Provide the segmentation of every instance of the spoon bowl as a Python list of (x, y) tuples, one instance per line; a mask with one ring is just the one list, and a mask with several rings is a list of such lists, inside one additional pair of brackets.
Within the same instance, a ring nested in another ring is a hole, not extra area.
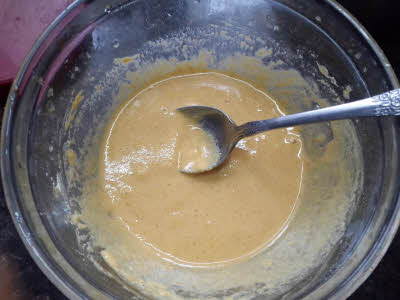
[(181, 172), (186, 173), (196, 173), (208, 171), (217, 167), (223, 163), (229, 155), (239, 140), (241, 139), (240, 132), (237, 125), (233, 122), (229, 116), (222, 111), (214, 107), (208, 106), (185, 106), (177, 109), (177, 111), (181, 113), (186, 117), (198, 124), (204, 131), (213, 137), (216, 145), (219, 150), (219, 157), (216, 163), (209, 165), (203, 169), (182, 169)]

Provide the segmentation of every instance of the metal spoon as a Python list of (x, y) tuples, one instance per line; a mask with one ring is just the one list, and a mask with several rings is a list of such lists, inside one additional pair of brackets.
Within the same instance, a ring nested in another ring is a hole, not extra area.
[(220, 156), (218, 162), (203, 169), (192, 170), (187, 173), (198, 173), (210, 170), (222, 164), (226, 159), (239, 141), (244, 138), (269, 130), (312, 123), (362, 117), (387, 116), (400, 115), (400, 88), (372, 97), (362, 100), (320, 109), (289, 115), (265, 120), (248, 122), (242, 125), (238, 126), (222, 111), (216, 108), (208, 106), (189, 106), (178, 108), (177, 110), (198, 123), (204, 131), (213, 136), (220, 151)]

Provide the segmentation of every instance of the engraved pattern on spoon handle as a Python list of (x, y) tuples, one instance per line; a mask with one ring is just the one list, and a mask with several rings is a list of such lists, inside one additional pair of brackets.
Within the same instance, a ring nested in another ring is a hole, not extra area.
[(397, 89), (372, 97), (372, 102), (376, 103), (380, 105), (375, 108), (375, 116), (379, 116), (400, 115), (400, 89)]

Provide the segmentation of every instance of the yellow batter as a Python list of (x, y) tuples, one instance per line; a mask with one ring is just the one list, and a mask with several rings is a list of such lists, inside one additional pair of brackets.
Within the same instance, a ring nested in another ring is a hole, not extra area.
[(303, 167), (301, 152), (302, 143), (294, 128), (270, 131), (241, 141), (224, 164), (215, 170), (197, 175), (184, 174), (178, 171), (185, 155), (196, 148), (190, 142), (190, 134), (182, 132), (183, 121), (176, 108), (188, 105), (208, 105), (224, 110), (238, 125), (249, 121), (282, 116), (279, 106), (263, 92), (240, 80), (217, 73), (211, 72), (186, 75), (169, 78), (152, 85), (139, 93), (119, 110), (112, 119), (104, 141), (104, 154), (99, 167), (100, 188), (94, 201), (108, 212), (106, 217), (114, 224), (111, 230), (128, 231), (132, 239), (120, 243), (131, 243), (133, 248), (144, 249), (162, 258), (179, 264), (194, 265), (226, 262), (251, 255), (271, 244), (285, 229), (293, 213), (301, 190)]

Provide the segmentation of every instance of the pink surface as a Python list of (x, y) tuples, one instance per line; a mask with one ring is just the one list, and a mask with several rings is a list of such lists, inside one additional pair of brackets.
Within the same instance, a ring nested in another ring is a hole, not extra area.
[(16, 74), (24, 58), (31, 48), (38, 37), (44, 30), (54, 19), (58, 15), (74, 0), (0, 0), (0, 84), (12, 81)]

